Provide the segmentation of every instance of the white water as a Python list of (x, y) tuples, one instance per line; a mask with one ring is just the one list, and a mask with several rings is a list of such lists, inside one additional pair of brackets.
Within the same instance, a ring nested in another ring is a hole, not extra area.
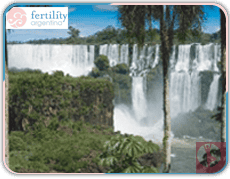
[(120, 59), (119, 63), (124, 63), (128, 65), (129, 65), (129, 51), (128, 44), (123, 44), (122, 46), (121, 44), (120, 55)]
[(8, 45), (8, 56), (9, 62), (8, 67), (11, 68), (15, 67), (19, 69), (27, 68), (34, 69), (39, 69), (43, 72), (47, 72), (51, 74), (53, 72), (57, 70), (61, 70), (65, 74), (69, 73), (72, 76), (76, 76), (87, 75), (92, 69), (94, 65), (93, 60), (94, 62), (94, 45), (90, 46), (89, 52), (87, 45), (30, 45), (24, 44), (22, 45)]
[(109, 46), (108, 55), (107, 55), (110, 62), (110, 66), (114, 66), (117, 65), (117, 64), (119, 60), (119, 45), (117, 44), (110, 44)]
[[(220, 61), (220, 46), (217, 44), (211, 44), (205, 45), (195, 44), (195, 58), (193, 61), (190, 56), (191, 52), (191, 48), (193, 44), (188, 45), (179, 45), (178, 50), (178, 57), (176, 60), (175, 53), (175, 47), (173, 48), (173, 52), (170, 61), (171, 72), (170, 77), (170, 95), (171, 113), (172, 117), (174, 117), (181, 113), (186, 113), (190, 111), (194, 111), (202, 105), (201, 98), (201, 80), (200, 71), (209, 71), (218, 72), (219, 70), (217, 66), (217, 62)], [(210, 93), (209, 93), (206, 105), (205, 105), (207, 109), (213, 110), (217, 107), (216, 97), (218, 93), (218, 79), (214, 77), (214, 81), (210, 87)], [(215, 102), (210, 102), (213, 97)]]
[[(127, 133), (128, 134), (139, 135), (143, 137), (147, 140), (152, 140), (152, 141), (161, 143), (163, 139), (163, 119), (157, 120), (154, 126), (147, 126), (140, 125), (137, 118), (132, 109), (131, 109), (124, 105), (119, 105), (115, 107), (114, 112), (114, 130), (116, 131), (120, 131), (122, 135), (123, 134)], [(171, 136), (170, 141), (173, 137), (173, 134), (171, 134)]]
[(187, 72), (173, 72), (171, 73), (170, 84), (170, 95), (171, 113), (172, 117), (174, 117), (178, 114), (196, 110), (201, 104), (201, 100), (200, 81), (199, 74), (196, 72), (192, 72), (191, 75)]
[(147, 103), (145, 94), (144, 89), (144, 78), (142, 77), (133, 77), (132, 80), (132, 96), (133, 110), (137, 120), (140, 121), (147, 116)]
[(175, 68), (175, 71), (179, 71), (177, 72), (181, 71), (188, 72), (189, 68), (190, 57), (190, 53), (191, 45), (179, 45), (179, 49), (178, 58)]
[(213, 78), (213, 80), (211, 84), (209, 92), (207, 101), (206, 102), (205, 107), (210, 110), (214, 110), (217, 104), (218, 96), (217, 97), (218, 91), (218, 85), (220, 76), (219, 74), (215, 74)]
[(155, 48), (156, 48), (155, 54), (155, 58), (153, 63), (152, 68), (155, 68), (156, 66), (159, 62), (159, 50), (160, 46), (157, 44)]
[[(134, 44), (131, 56), (132, 60), (130, 68), (131, 74), (133, 80), (132, 85), (132, 104), (131, 109), (123, 105), (115, 106), (114, 117), (114, 125), (116, 132), (118, 129), (122, 133), (126, 133), (144, 136), (146, 139), (161, 142), (163, 137), (163, 116), (157, 115), (162, 109), (163, 105), (156, 105), (157, 101), (151, 101), (147, 100), (145, 79), (141, 75), (146, 73), (149, 67), (155, 68), (160, 60), (160, 45), (150, 46), (145, 45), (138, 53), (138, 44)], [(174, 117), (181, 113), (186, 113), (190, 111), (194, 111), (202, 105), (201, 100), (201, 81), (200, 72), (207, 71), (219, 72), (217, 64), (220, 60), (220, 45), (216, 44), (201, 45), (199, 44), (191, 44), (189, 45), (179, 45), (176, 58), (176, 46), (173, 47), (173, 51), (170, 60), (170, 102), (171, 116)], [(85, 75), (91, 70), (94, 65), (94, 58), (95, 50), (94, 45), (89, 46), (85, 45), (30, 45), (25, 44), (21, 45), (8, 45), (8, 50), (9, 68), (15, 67), (20, 69), (24, 68), (39, 69), (45, 72), (51, 73), (56, 70), (60, 70), (73, 76)], [(111, 66), (121, 63), (129, 64), (129, 48), (128, 44), (119, 45), (119, 44), (100, 45), (99, 54), (107, 55)], [(215, 74), (211, 85), (207, 87), (209, 91), (207, 100), (205, 104), (206, 109), (213, 110), (217, 107), (218, 101), (217, 99), (218, 89), (219, 74)], [(147, 126), (142, 122), (148, 120), (154, 121), (154, 125)], [(194, 59), (191, 58), (191, 52), (192, 46), (195, 46), (194, 55)], [(158, 99), (162, 99), (162, 93), (158, 91), (159, 97)], [(156, 83), (152, 85), (156, 88)], [(150, 103), (155, 103), (150, 107)]]
[[(130, 67), (131, 75), (132, 76), (141, 76), (141, 74), (145, 74), (149, 69), (150, 68), (155, 68), (156, 66), (159, 62), (159, 49), (160, 45), (150, 46), (148, 46), (145, 44), (140, 51), (139, 53), (138, 50), (138, 45), (134, 43), (133, 47), (132, 62)], [(154, 58), (152, 57), (155, 56)]]

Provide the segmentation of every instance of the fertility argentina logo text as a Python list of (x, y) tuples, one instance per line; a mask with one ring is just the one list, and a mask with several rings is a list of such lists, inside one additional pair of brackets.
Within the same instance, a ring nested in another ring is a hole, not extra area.
[(6, 29), (68, 29), (68, 7), (23, 7), (17, 8), (19, 7), (14, 7), (9, 11), (7, 12), (6, 17)]
[(7, 17), (7, 21), (10, 25), (11, 27), (16, 28), (21, 27), (26, 23), (27, 19), (26, 14), (24, 10), (20, 8), (13, 8), (8, 12)]

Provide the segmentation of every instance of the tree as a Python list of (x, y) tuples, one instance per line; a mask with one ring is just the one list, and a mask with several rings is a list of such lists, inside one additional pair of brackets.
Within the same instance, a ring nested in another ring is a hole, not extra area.
[(221, 64), (222, 82), (222, 99), (221, 116), (221, 142), (226, 142), (226, 20), (224, 12), (220, 9), (221, 21), (220, 23), (221, 27)]
[(78, 38), (79, 36), (80, 30), (76, 29), (71, 26), (69, 28), (70, 31), (68, 31), (68, 34), (72, 35), (71, 36), (71, 38)]
[(163, 148), (164, 154), (164, 172), (168, 173), (170, 171), (171, 161), (170, 155), (171, 153), (171, 148), (169, 140), (171, 129), (170, 105), (169, 98), (169, 59), (173, 44), (174, 32), (175, 28), (178, 31), (177, 36), (180, 41), (184, 43), (191, 29), (194, 34), (198, 35), (201, 30), (201, 24), (204, 19), (203, 6), (191, 5), (163, 5), (150, 6), (146, 5), (136, 5), (134, 6), (124, 5), (119, 7), (120, 20), (122, 25), (127, 29), (128, 38), (136, 38), (141, 47), (143, 46), (145, 37), (145, 29), (148, 28), (151, 30), (153, 20), (160, 21), (161, 52), (162, 63), (163, 67), (163, 83), (164, 87), (163, 94), (164, 128)]
[(109, 67), (109, 62), (108, 57), (104, 55), (100, 55), (94, 62), (94, 63), (99, 70), (102, 71), (107, 70)]

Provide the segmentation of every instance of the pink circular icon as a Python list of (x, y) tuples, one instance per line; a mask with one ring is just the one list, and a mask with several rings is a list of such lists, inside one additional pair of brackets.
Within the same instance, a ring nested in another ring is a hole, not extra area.
[(7, 14), (7, 21), (11, 26), (15, 28), (21, 27), (26, 23), (27, 17), (26, 19), (26, 14), (24, 10), (20, 8), (12, 8)]

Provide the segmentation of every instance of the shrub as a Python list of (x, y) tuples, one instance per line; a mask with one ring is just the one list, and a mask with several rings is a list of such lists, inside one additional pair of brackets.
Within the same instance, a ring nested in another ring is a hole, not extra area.
[(128, 74), (129, 69), (127, 65), (123, 63), (122, 64), (118, 64), (114, 67), (114, 71), (117, 73), (124, 74)]
[(15, 150), (19, 151), (27, 149), (26, 148), (26, 144), (23, 140), (23, 139), (18, 136), (11, 136), (10, 134), (9, 141), (10, 144), (9, 149), (11, 151)]
[(157, 152), (159, 151), (159, 146), (151, 142), (152, 141), (146, 142), (142, 137), (138, 136), (128, 135), (123, 136), (118, 134), (105, 143), (104, 148), (105, 152), (101, 154), (100, 158), (101, 158), (100, 162), (99, 163), (104, 166), (108, 166), (112, 169), (108, 172), (111, 173), (158, 173), (159, 171), (154, 167), (141, 166), (139, 162), (138, 163), (138, 158), (142, 156), (143, 154)]
[(91, 74), (89, 74), (95, 78), (100, 76), (100, 73), (98, 68), (96, 67), (95, 66), (92, 70)]
[(64, 73), (61, 71), (56, 71), (52, 74), (56, 77), (60, 76), (58, 77), (64, 77)]
[(100, 55), (94, 62), (97, 68), (102, 71), (105, 70), (107, 70), (109, 67), (109, 61), (107, 57), (108, 56), (102, 55)]

